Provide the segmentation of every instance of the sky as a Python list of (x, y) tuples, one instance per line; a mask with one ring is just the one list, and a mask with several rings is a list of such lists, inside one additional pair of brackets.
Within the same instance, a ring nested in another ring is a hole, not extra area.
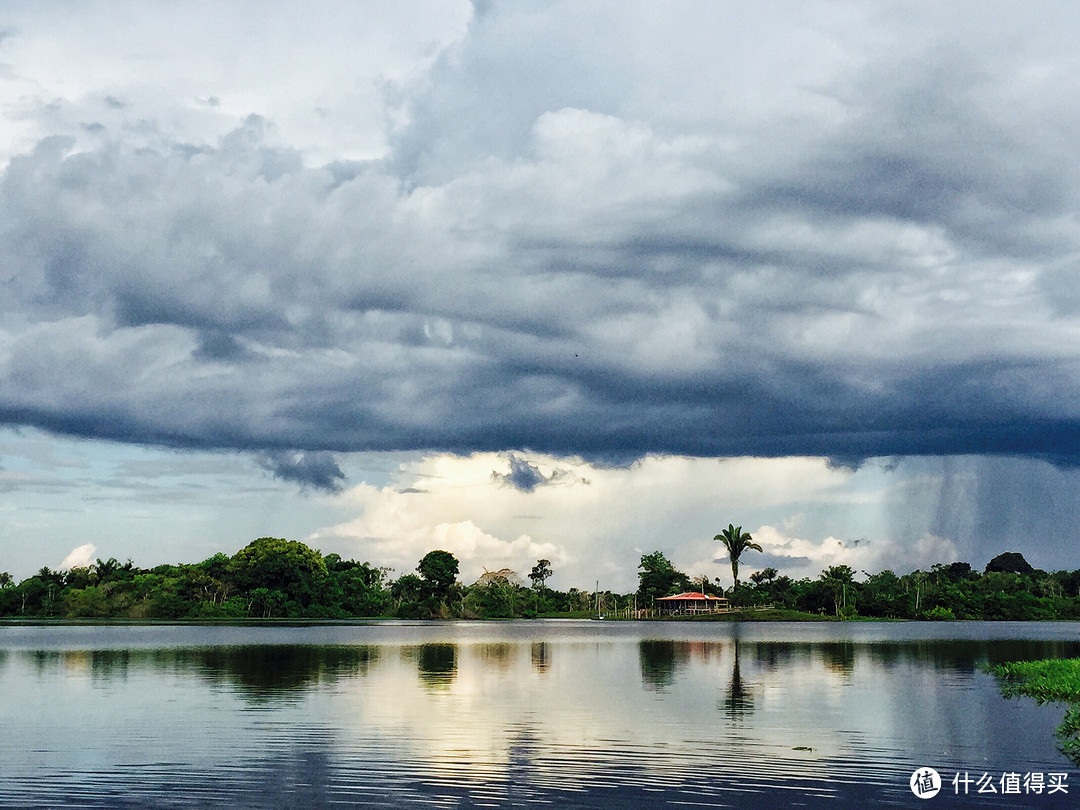
[(964, 559), (979, 568), (1000, 551), (1020, 551), (1038, 568), (1080, 568), (1080, 273), (1080, 8), (1068, 3), (726, 2), (249, 2), (12, 2), (0, 11), (0, 568), (17, 576), (116, 556), (146, 566), (232, 553), (259, 535), (281, 536), (406, 573), (433, 547), (458, 555), (464, 581), (507, 566), (524, 576), (539, 557), (552, 560), (552, 587), (632, 589), (639, 556), (659, 549), (690, 575), (731, 578), (713, 535), (733, 522), (764, 546), (741, 561), (745, 573), (770, 565), (791, 576), (815, 576), (829, 564), (901, 571)]

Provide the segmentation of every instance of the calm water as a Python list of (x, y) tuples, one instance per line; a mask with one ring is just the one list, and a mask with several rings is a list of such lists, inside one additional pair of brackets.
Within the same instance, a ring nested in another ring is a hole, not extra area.
[[(0, 807), (320, 807), (340, 806), (773, 807), (900, 806), (1071, 807), (1080, 802), (1080, 771), (1058, 753), (1054, 733), (1064, 707), (1002, 698), (996, 681), (979, 669), (989, 661), (1080, 655), (1080, 624), (671, 624), (576, 622), (264, 626), (0, 626)], [(957, 772), (992, 777), (999, 792), (1003, 773), (1066, 773), (1067, 794), (1017, 795), (953, 795), (952, 778)], [(911, 793), (908, 779), (918, 766), (936, 767), (947, 784), (925, 805)]]

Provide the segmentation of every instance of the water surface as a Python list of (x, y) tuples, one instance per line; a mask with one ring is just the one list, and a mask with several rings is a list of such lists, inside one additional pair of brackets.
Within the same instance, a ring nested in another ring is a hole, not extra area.
[[(998, 685), (981, 667), (996, 661), (1080, 655), (1080, 628), (1077, 624), (985, 623), (734, 624), (573, 622), (389, 623), (288, 626), (1, 626), (0, 639), (0, 805), (11, 807), (323, 807), (335, 806), (806, 807), (924, 806), (909, 790), (909, 777), (920, 765), (936, 767), (948, 784), (929, 806), (1074, 807), (1080, 794), (1080, 774), (1057, 750), (1054, 732), (1064, 708), (1002, 698)], [(1070, 793), (1001, 795), (1000, 776), (1009, 773), (1064, 773)], [(954, 796), (949, 779), (962, 772), (997, 780), (998, 794)]]

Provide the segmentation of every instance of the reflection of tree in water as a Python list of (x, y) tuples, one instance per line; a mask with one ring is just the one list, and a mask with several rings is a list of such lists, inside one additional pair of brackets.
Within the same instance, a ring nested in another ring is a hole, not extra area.
[(254, 645), (235, 647), (221, 647), (202, 650), (184, 651), (191, 655), (204, 676), (213, 680), (226, 681), (241, 688), (249, 696), (265, 698), (302, 689), (321, 682), (334, 681), (343, 676), (366, 675), (371, 664), (378, 659), (378, 648), (371, 646)]
[(723, 645), (715, 642), (660, 640), (644, 640), (639, 642), (639, 656), (642, 682), (648, 687), (663, 689), (672, 684), (677, 671), (692, 659), (704, 662), (721, 653)]
[(641, 640), (639, 644), (639, 660), (642, 680), (645, 685), (661, 689), (671, 685), (673, 681), (676, 667), (676, 642), (668, 640)]
[(456, 647), (452, 644), (424, 644), (419, 647), (417, 658), (418, 673), (421, 680), (428, 686), (444, 686), (452, 683), (456, 674)]
[(790, 666), (792, 658), (792, 651), (790, 645), (771, 642), (759, 642), (751, 645), (757, 667), (770, 672), (774, 672), (780, 668)]
[[(639, 658), (642, 682), (647, 687), (662, 691), (671, 685), (679, 668), (692, 658), (705, 662), (722, 650), (724, 645), (713, 642), (683, 642), (668, 640), (644, 640), (639, 643)], [(731, 679), (720, 704), (729, 716), (737, 717), (754, 711), (754, 699), (753, 690), (756, 684), (744, 681), (740, 667), (740, 641), (736, 638), (734, 642), (734, 658)]]
[(850, 641), (842, 641), (838, 642), (826, 642), (821, 644), (821, 652), (823, 661), (828, 668), (840, 674), (849, 674), (853, 671), (856, 654), (856, 645)]
[(192, 670), (208, 681), (236, 686), (248, 697), (266, 699), (303, 689), (321, 682), (366, 675), (371, 664), (378, 659), (378, 648), (373, 646), (338, 645), (252, 645), (201, 648), (129, 649), (34, 651), (30, 653), (39, 670), (53, 666), (62, 666), (68, 669), (88, 669), (95, 680), (122, 680), (141, 667), (176, 672)]
[(514, 645), (503, 642), (496, 643), (486, 643), (478, 645), (481, 658), (484, 663), (485, 667), (495, 667), (499, 669), (505, 670), (512, 664), (513, 660)]
[(534, 642), (531, 646), (531, 659), (533, 668), (541, 672), (546, 672), (550, 665), (550, 645), (546, 642)]
[(733, 642), (734, 652), (734, 659), (731, 679), (723, 701), (724, 711), (733, 719), (753, 712), (754, 708), (753, 684), (745, 682), (742, 677), (740, 667), (740, 640), (736, 637)]

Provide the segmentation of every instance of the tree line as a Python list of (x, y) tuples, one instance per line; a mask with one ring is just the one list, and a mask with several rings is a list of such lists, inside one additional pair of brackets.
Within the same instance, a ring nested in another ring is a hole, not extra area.
[(733, 586), (725, 591), (718, 577), (711, 581), (705, 576), (693, 578), (676, 569), (660, 550), (640, 557), (638, 604), (649, 608), (659, 598), (693, 590), (710, 595), (726, 596), (733, 608), (771, 608), (847, 619), (858, 618), (948, 620), (1035, 620), (1080, 619), (1080, 570), (1048, 572), (1034, 568), (1017, 552), (1004, 552), (990, 561), (981, 573), (965, 562), (932, 565), (929, 571), (916, 570), (899, 576), (890, 569), (876, 573), (863, 572), (864, 579), (856, 580), (857, 571), (847, 565), (828, 566), (817, 578), (792, 579), (769, 566), (750, 575), (748, 584), (739, 585), (739, 560), (746, 550), (763, 551), (741, 527), (730, 525), (713, 539), (721, 543), (731, 563)]
[(929, 571), (917, 570), (900, 575), (888, 569), (856, 579), (857, 572), (847, 564), (827, 567), (816, 579), (784, 576), (771, 566), (751, 574), (748, 583), (735, 585), (725, 592), (718, 579), (709, 582), (707, 577), (691, 578), (676, 569), (660, 551), (641, 557), (639, 599), (650, 605), (656, 598), (691, 590), (727, 597), (734, 607), (771, 607), (845, 619), (860, 618), (944, 620), (1080, 620), (1080, 570), (1049, 572), (1033, 568), (1018, 552), (1006, 552), (992, 559), (981, 573), (965, 562), (932, 565)]
[(221, 552), (199, 563), (140, 568), (130, 560), (122, 564), (114, 558), (67, 570), (44, 569), (17, 584), (7, 572), (0, 572), (0, 617), (83, 619), (104, 618), (141, 619), (233, 619), (306, 618), (329, 619), (368, 617), (426, 618), (504, 618), (585, 612), (593, 603), (593, 595), (572, 589), (564, 593), (545, 587), (552, 573), (549, 560), (539, 560), (530, 573), (531, 587), (523, 586), (512, 571), (494, 572), (470, 587), (458, 582), (458, 561), (448, 551), (436, 550), (425, 555), (414, 570), (391, 580), (387, 569), (330, 554), (325, 556), (299, 541), (265, 537), (255, 540), (230, 557)]
[(447, 551), (434, 550), (422, 557), (415, 570), (391, 579), (389, 570), (331, 554), (325, 556), (301, 542), (267, 537), (253, 541), (231, 557), (221, 553), (195, 564), (163, 565), (148, 569), (111, 559), (64, 571), (45, 569), (17, 584), (8, 573), (0, 572), (0, 618), (232, 619), (392, 617), (414, 619), (443, 618), (528, 618), (540, 616), (584, 616), (622, 611), (624, 615), (650, 610), (658, 598), (692, 590), (727, 597), (734, 608), (767, 607), (846, 619), (860, 617), (910, 619), (1080, 619), (1080, 570), (1047, 572), (1034, 569), (1017, 553), (1000, 554), (980, 573), (963, 561), (899, 575), (888, 569), (856, 580), (856, 571), (847, 565), (830, 566), (817, 578), (791, 579), (770, 566), (750, 574), (747, 583), (738, 580), (738, 559), (745, 550), (762, 550), (740, 527), (730, 526), (717, 537), (728, 551), (735, 583), (726, 590), (718, 578), (692, 577), (676, 569), (661, 550), (640, 556), (637, 591), (628, 593), (551, 590), (546, 583), (553, 574), (549, 560), (538, 560), (524, 584), (511, 570), (488, 572), (471, 586), (458, 582), (459, 561)]

